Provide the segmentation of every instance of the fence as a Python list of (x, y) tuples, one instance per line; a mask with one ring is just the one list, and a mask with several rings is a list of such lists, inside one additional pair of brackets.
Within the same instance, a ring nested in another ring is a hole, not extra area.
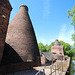
[[(64, 73), (64, 75), (65, 75), (66, 72), (70, 72), (68, 71), (64, 71), (63, 66), (62, 60), (61, 59), (61, 63), (52, 64), (49, 69), (50, 70), (49, 73), (50, 71), (49, 75), (63, 75), (63, 71)], [(46, 66), (45, 68), (37, 72), (35, 75), (47, 75), (45, 74)], [(65, 62), (64, 61), (64, 63), (65, 63)], [(42, 72), (44, 73), (41, 73)]]
[[(58, 74), (61, 75), (62, 75), (62, 70), (61, 66), (57, 67), (59, 66), (57, 65), (54, 65), (50, 66), (49, 70), (50, 68), (50, 74), (49, 75), (55, 74), (56, 75), (57, 75), (57, 71), (58, 70)], [(45, 75), (45, 72), (46, 68), (45, 68), (43, 69), (42, 69), (35, 74), (36, 75)], [(59, 68), (58, 69), (56, 68), (58, 67)]]
[(45, 75), (45, 69), (42, 69), (35, 74), (36, 75), (41, 75), (41, 71), (43, 70), (42, 75)]

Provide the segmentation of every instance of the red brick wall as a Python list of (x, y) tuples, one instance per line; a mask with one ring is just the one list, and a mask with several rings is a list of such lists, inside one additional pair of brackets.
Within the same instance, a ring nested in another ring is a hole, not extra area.
[[(0, 0), (0, 62), (1, 62), (2, 56), (3, 55), (4, 43), (5, 43), (6, 33), (7, 33), (7, 28), (8, 28), (9, 18), (10, 17), (10, 12), (11, 10), (8, 9), (6, 6), (7, 3), (3, 3), (6, 2), (6, 1), (3, 0)], [(12, 9), (12, 8), (11, 9)]]
[[(55, 53), (59, 55), (63, 55), (64, 57), (64, 47), (62, 46), (52, 46), (51, 49), (51, 53)], [(61, 48), (61, 52), (60, 50)], [(63, 54), (60, 54), (61, 53)]]
[(46, 63), (46, 59), (44, 55), (42, 53), (41, 58), (41, 63), (42, 65)]

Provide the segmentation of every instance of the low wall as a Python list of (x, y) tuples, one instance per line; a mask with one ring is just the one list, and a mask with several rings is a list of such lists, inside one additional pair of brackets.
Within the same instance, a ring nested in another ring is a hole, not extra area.
[(35, 62), (21, 62), (23, 63), (12, 64), (10, 65), (0, 66), (0, 74), (9, 73), (10, 72), (14, 72), (18, 71), (31, 69), (33, 66), (39, 66), (37, 64), (39, 63)]

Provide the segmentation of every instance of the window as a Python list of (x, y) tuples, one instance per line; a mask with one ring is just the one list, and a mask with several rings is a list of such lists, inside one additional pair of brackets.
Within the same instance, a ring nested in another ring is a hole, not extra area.
[(56, 54), (54, 51), (52, 54)]
[(60, 53), (61, 55), (63, 54), (61, 53)]
[(62, 51), (62, 49), (58, 50), (61, 51)]

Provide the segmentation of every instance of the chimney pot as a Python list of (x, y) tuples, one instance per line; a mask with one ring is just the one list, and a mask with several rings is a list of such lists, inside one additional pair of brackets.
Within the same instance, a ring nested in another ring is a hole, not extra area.
[(28, 12), (28, 7), (27, 6), (22, 4), (20, 7), (20, 8), (25, 7), (25, 8)]

